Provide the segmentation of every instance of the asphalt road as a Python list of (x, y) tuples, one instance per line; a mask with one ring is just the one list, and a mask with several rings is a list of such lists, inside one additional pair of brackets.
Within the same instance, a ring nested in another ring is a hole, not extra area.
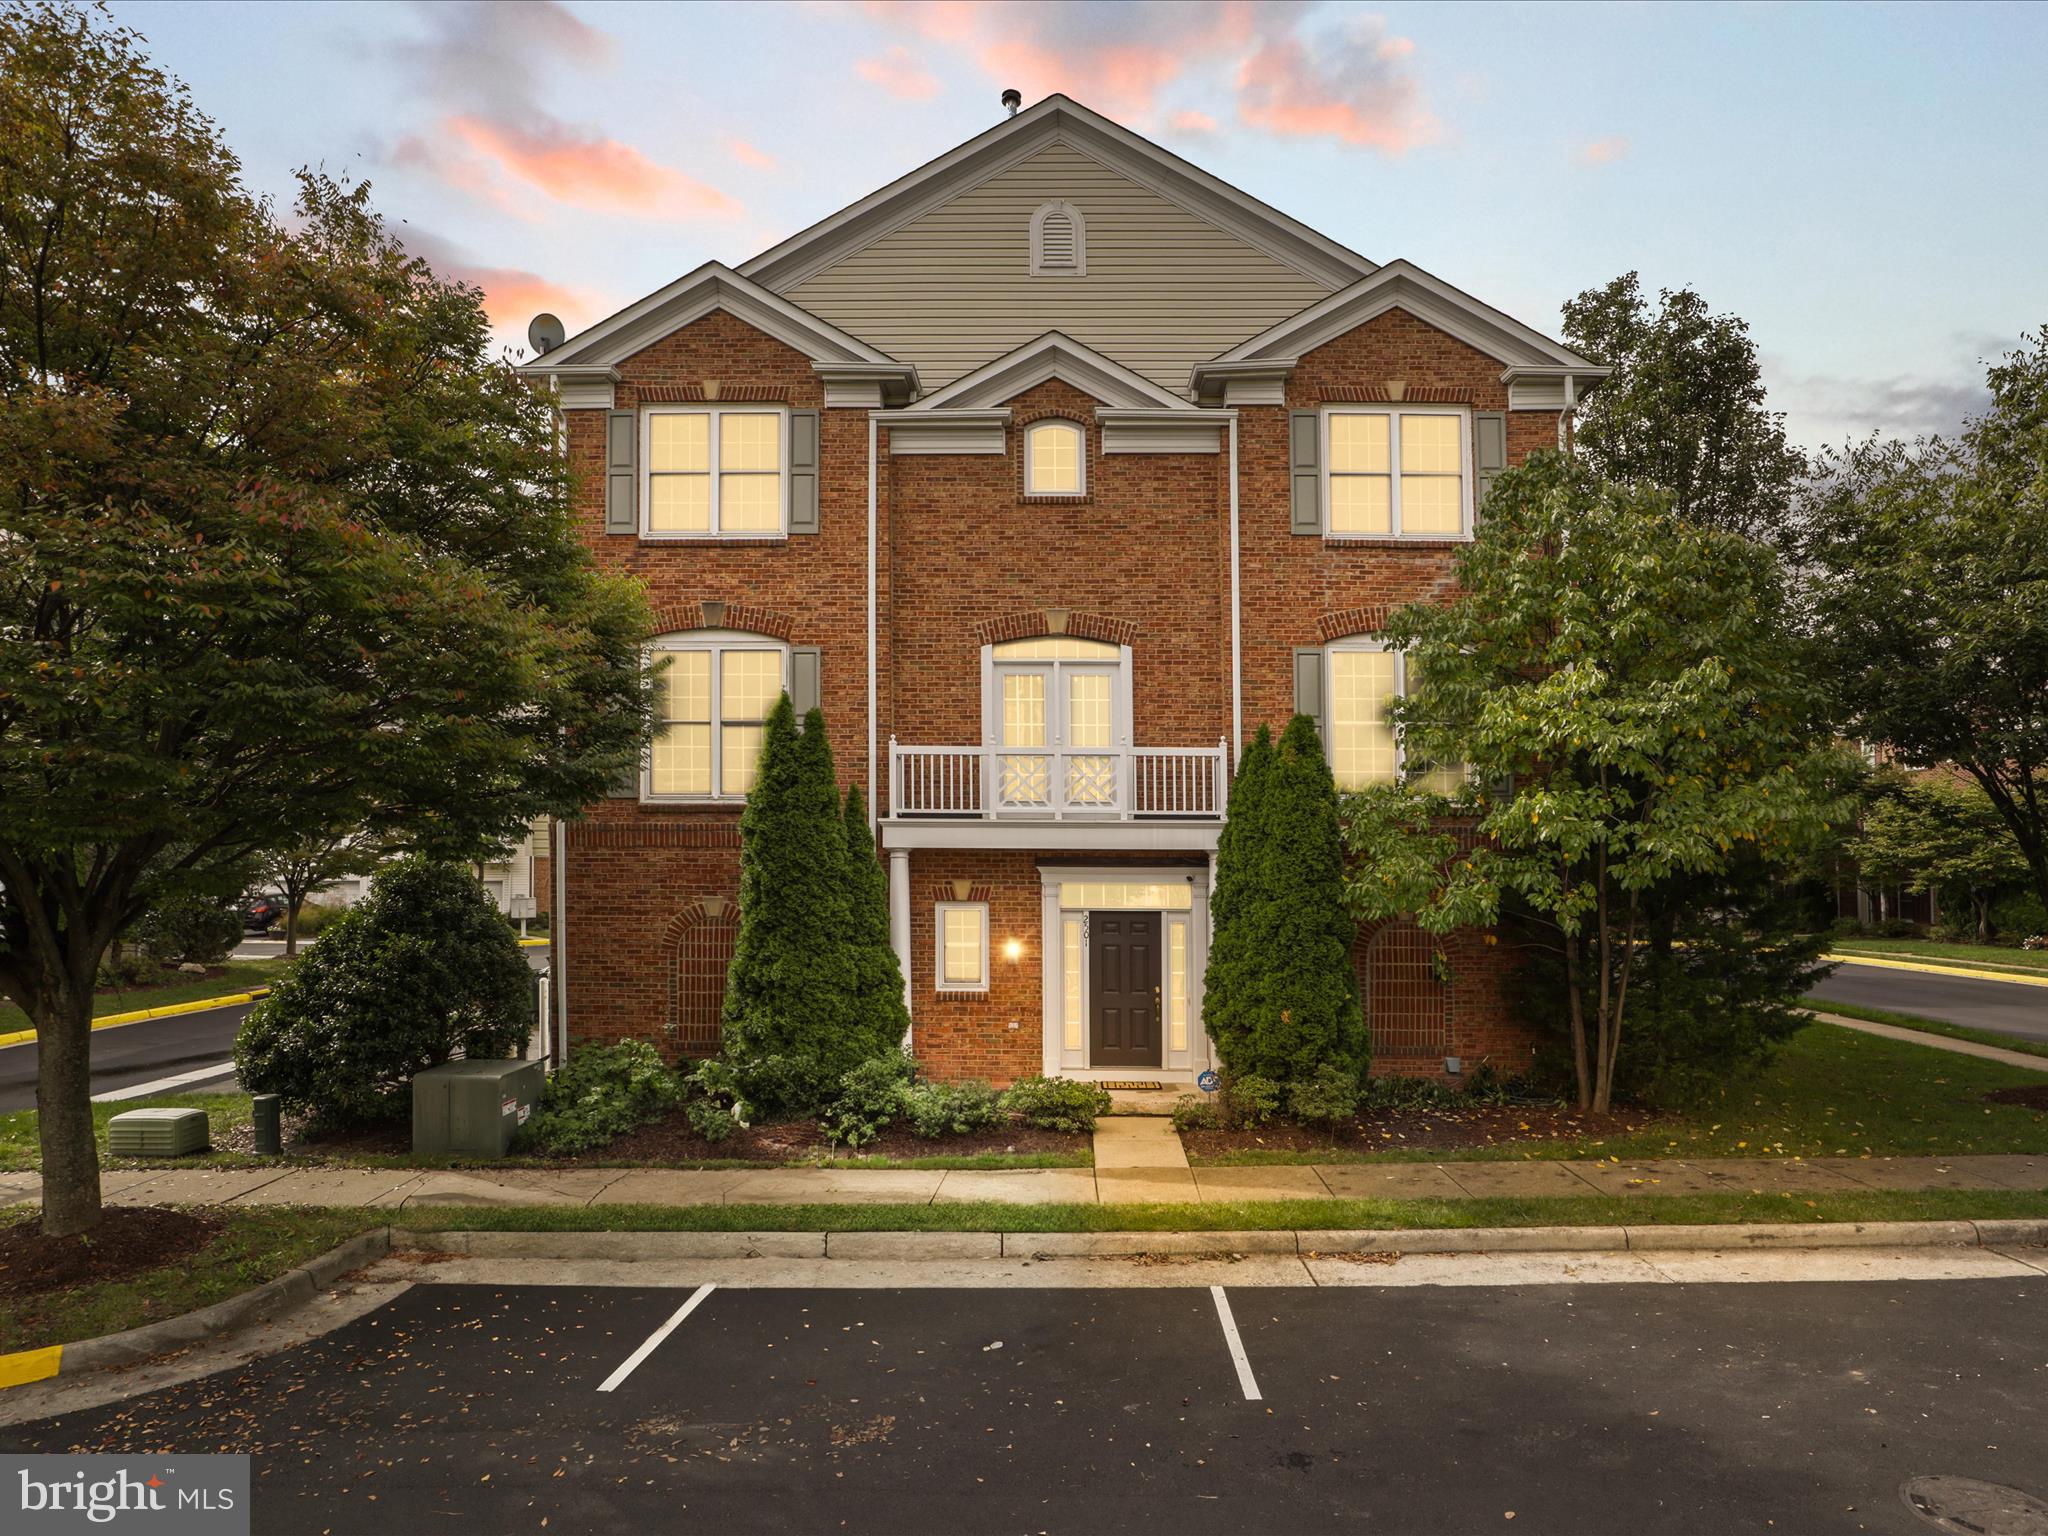
[(1815, 1002), (1836, 1001), (1889, 1010), (2048, 1042), (2048, 988), (1963, 976), (1948, 975), (1844, 963), (1808, 995)]
[(2048, 1493), (2048, 1279), (1844, 1284), (1240, 1289), (1225, 1293), (1246, 1360), (1240, 1376), (1209, 1290), (715, 1290), (610, 1391), (599, 1391), (692, 1293), (687, 1281), (636, 1289), (419, 1285), (339, 1331), (231, 1373), (0, 1433), (7, 1451), (241, 1451), (253, 1454), (254, 1528), (265, 1533), (418, 1529), (609, 1531), (1174, 1532), (1452, 1531), (1925, 1533), (1899, 1493), (1904, 1478), (1938, 1472)]
[[(233, 1039), (250, 1005), (240, 1004), (94, 1031), (92, 1038), (92, 1091), (96, 1095), (162, 1081), (217, 1066), (220, 1070), (162, 1089), (166, 1092), (231, 1091), (236, 1085), (230, 1061)], [(0, 1113), (34, 1107), (38, 1055), (35, 1042), (0, 1048)], [(537, 946), (524, 951), (534, 969), (546, 968), (548, 950)]]

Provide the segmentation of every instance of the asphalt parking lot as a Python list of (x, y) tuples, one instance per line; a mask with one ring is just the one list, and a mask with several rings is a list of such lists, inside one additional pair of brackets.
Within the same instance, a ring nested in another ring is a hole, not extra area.
[[(6, 1450), (236, 1450), (254, 1453), (255, 1529), (263, 1532), (421, 1530), (1016, 1531), (1923, 1531), (1898, 1492), (1908, 1475), (1946, 1473), (2048, 1491), (2048, 1281), (1452, 1288), (1228, 1289), (1176, 1286), (1154, 1288), (889, 1290), (417, 1285), (342, 1329), (251, 1366), (86, 1413), (0, 1431)], [(1233, 1358), (1226, 1311), (1241, 1338), (1244, 1368)]]

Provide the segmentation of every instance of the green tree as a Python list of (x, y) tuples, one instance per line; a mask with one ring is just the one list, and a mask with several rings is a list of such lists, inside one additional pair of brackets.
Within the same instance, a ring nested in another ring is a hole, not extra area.
[(1669, 492), (1678, 515), (1696, 523), (1769, 541), (1782, 539), (1806, 461), (1786, 440), (1783, 414), (1768, 409), (1754, 342), (1740, 317), (1712, 314), (1705, 300), (1691, 288), (1662, 291), (1654, 308), (1643, 293), (1637, 272), (1630, 272), (1571, 300), (1563, 307), (1566, 344), (1615, 370), (1590, 396), (1576, 416), (1574, 446), (1596, 472), (1611, 480), (1655, 485)]
[(849, 863), (848, 891), (852, 910), (849, 937), (855, 956), (855, 1025), (877, 1056), (904, 1044), (910, 1025), (904, 978), (890, 935), (888, 880), (877, 853), (861, 788), (856, 784), (849, 787), (844, 802), (843, 822)]
[(298, 954), (298, 922), (306, 902), (314, 894), (344, 879), (372, 874), (389, 855), (387, 848), (357, 828), (340, 828), (265, 853), (256, 863), (256, 877), (283, 898), (286, 908), (285, 956), (290, 959)]
[(1441, 804), (1392, 786), (1350, 796), (1345, 807), (1353, 910), (1361, 919), (1413, 914), (1427, 931), (1493, 924), (1506, 908), (1525, 916), (1535, 938), (1556, 956), (1579, 1105), (1608, 1110), (1638, 965), (1675, 879), (1724, 880), (1745, 854), (1787, 863), (1841, 810), (1829, 790), (1830, 762), (1786, 654), (1781, 576), (1774, 555), (1746, 539), (1677, 519), (1662, 492), (1609, 483), (1575, 460), (1542, 453), (1496, 482), (1476, 541), (1459, 552), (1460, 597), (1447, 605), (1411, 605), (1392, 616), (1386, 638), (1419, 663), (1420, 687), (1395, 712), (1407, 748), (1432, 760), (1468, 762), (1476, 780), (1456, 808), (1478, 818), (1471, 847), (1435, 814)]
[(1953, 763), (1977, 783), (2016, 841), (2037, 897), (2048, 907), (2048, 327), (1988, 371), (1992, 406), (1954, 441), (1865, 442), (1824, 459), (1804, 516), (1811, 616), (1845, 727), (1866, 740), (1885, 743), (1901, 763), (1921, 768)]
[(1205, 1019), (1226, 1069), (1235, 1077), (1258, 1076), (1281, 1082), (1305, 1080), (1326, 1063), (1363, 1074), (1368, 1055), (1352, 948), (1356, 931), (1346, 908), (1336, 791), (1312, 719), (1304, 715), (1292, 719), (1278, 743), (1268, 748), (1264, 730), (1247, 753), (1232, 794), (1225, 831), (1232, 871), (1224, 874), (1225, 851), (1219, 839), (1220, 958), (1212, 948), (1205, 998)]
[(858, 972), (850, 937), (854, 914), (845, 827), (821, 715), (812, 710), (800, 732), (786, 693), (768, 716), (759, 768), (741, 820), (740, 924), (723, 1007), (723, 1049), (755, 1108), (766, 1111), (815, 1112), (831, 1097), (842, 1074), (875, 1053), (854, 1027)]
[(371, 210), (366, 192), (307, 173), (290, 219), (242, 190), (236, 162), (181, 86), (148, 64), (137, 38), (95, 12), (34, 3), (0, 11), (0, 634), (0, 987), (37, 1025), (44, 1230), (87, 1230), (101, 1210), (88, 1089), (92, 982), (102, 954), (145, 911), (187, 890), (214, 891), (253, 855), (351, 825), (459, 857), (508, 838), (536, 813), (568, 812), (595, 799), (637, 755), (648, 708), (638, 648), (651, 623), (637, 586), (600, 575), (576, 536), (551, 405), (491, 356), (480, 295), (410, 260)]
[(1972, 906), (1978, 941), (1988, 943), (1992, 936), (1991, 906), (2000, 893), (2028, 881), (2029, 869), (2008, 827), (1986, 794), (1976, 784), (1934, 778), (1909, 780), (1876, 799), (1867, 810), (1852, 849), (1861, 872), (1875, 882), (1899, 885), (1912, 892), (1934, 891), (1953, 899), (1959, 895)]
[(336, 919), (272, 993), (253, 1007), (237, 1036), (234, 1053), (238, 1074), (251, 1093), (278, 1093), (286, 1106), (330, 1126), (361, 1124), (407, 1113), (411, 1077), (460, 1051), (472, 1058), (502, 1058), (517, 1054), (533, 1030), (533, 974), (509, 927), (465, 866), (415, 857), (396, 862), (379, 875), (369, 896)]

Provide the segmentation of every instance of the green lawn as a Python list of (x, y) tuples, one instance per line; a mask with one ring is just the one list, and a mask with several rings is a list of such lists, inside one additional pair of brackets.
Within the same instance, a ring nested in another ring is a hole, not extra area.
[[(99, 1017), (234, 994), (273, 984), (282, 975), (286, 962), (279, 958), (228, 962), (223, 975), (212, 977), (181, 976), (162, 985), (130, 989), (103, 988), (96, 991), (94, 1013)], [(32, 1027), (25, 1013), (11, 1004), (0, 1003), (0, 1035)]]
[(1848, 937), (1829, 941), (1828, 952), (1841, 955), (1859, 954), (1879, 958), (1914, 960), (1972, 968), (2012, 970), (2021, 972), (2048, 973), (2048, 951), (2030, 951), (2014, 947), (1952, 943), (1931, 940)]
[[(2048, 1218), (2048, 1190), (1891, 1192), (1794, 1195), (1633, 1196), (1437, 1201), (1340, 1200), (1247, 1202), (1226, 1204), (1036, 1205), (978, 1202), (941, 1205), (849, 1205), (539, 1208), (410, 1208), (399, 1211), (276, 1208), (225, 1211), (228, 1227), (207, 1249), (187, 1260), (141, 1277), (0, 1304), (0, 1336), (14, 1349), (29, 1349), (114, 1332), (200, 1308), (286, 1272), (358, 1233), (387, 1223), (419, 1231), (943, 1231), (988, 1232), (1433, 1230), (1477, 1227)], [(29, 1210), (0, 1216), (0, 1221), (35, 1219)]]
[(2030, 1039), (1887, 1010), (1809, 997), (1808, 1002), (1816, 1011), (1911, 1029), (1926, 1033), (1995, 1046), (2029, 1055), (2048, 1058), (2048, 1042)]
[[(120, 1162), (117, 1166), (163, 1168), (220, 1168), (277, 1166), (448, 1169), (561, 1167), (563, 1160), (518, 1156), (488, 1161), (445, 1156), (415, 1156), (399, 1154), (295, 1155), (280, 1159), (258, 1157), (246, 1151), (216, 1150), (199, 1157)], [(826, 1159), (796, 1160), (786, 1166), (740, 1159), (717, 1159), (663, 1166), (698, 1169), (792, 1166), (855, 1169), (980, 1170), (1024, 1168), (1092, 1167), (1092, 1151), (1084, 1147), (1070, 1152), (935, 1154), (914, 1158), (842, 1155)], [(106, 1122), (116, 1113), (142, 1107), (198, 1107), (208, 1112), (211, 1140), (216, 1148), (246, 1144), (251, 1117), (250, 1096), (245, 1093), (172, 1094), (92, 1106), (102, 1165), (111, 1165), (106, 1154)], [(41, 1165), (33, 1109), (0, 1114), (0, 1171), (36, 1169)], [(649, 1166), (595, 1154), (575, 1161), (575, 1167)]]
[(1675, 1116), (1640, 1132), (1577, 1142), (1545, 1141), (1460, 1151), (1437, 1150), (1289, 1152), (1254, 1150), (1206, 1160), (1214, 1163), (1247, 1164), (1589, 1157), (1787, 1157), (2048, 1152), (2048, 1113), (2018, 1106), (1985, 1104), (1980, 1096), (1988, 1090), (2048, 1081), (2041, 1073), (1815, 1022), (1794, 1038), (1761, 1074), (1729, 1084), (1720, 1099), (1698, 1112)]

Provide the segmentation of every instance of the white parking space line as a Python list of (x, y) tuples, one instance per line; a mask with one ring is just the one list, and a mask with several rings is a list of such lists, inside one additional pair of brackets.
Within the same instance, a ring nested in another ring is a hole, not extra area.
[(235, 1070), (232, 1059), (180, 1074), (92, 1095), (93, 1102), (116, 1102), (171, 1091), (181, 1086), (231, 1074)]
[(622, 1383), (705, 1299), (716, 1288), (714, 1284), (708, 1283), (699, 1287), (690, 1298), (597, 1388), (598, 1392), (609, 1393)]
[(1247, 1401), (1262, 1401), (1262, 1395), (1253, 1373), (1223, 1286), (1214, 1284), (1210, 1288), (1220, 1322), (1242, 1390)]

